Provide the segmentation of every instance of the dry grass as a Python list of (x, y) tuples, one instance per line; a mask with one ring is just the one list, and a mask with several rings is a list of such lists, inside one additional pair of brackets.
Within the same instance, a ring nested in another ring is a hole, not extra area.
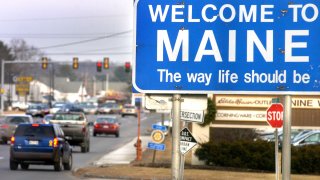
[[(170, 169), (171, 161), (171, 138), (167, 138), (165, 143), (166, 145), (166, 150), (162, 152), (163, 151), (156, 151), (154, 163), (153, 162), (154, 150), (148, 150), (144, 151), (142, 160), (133, 162), (129, 165), (113, 165), (105, 167), (88, 167), (79, 169), (75, 174), (77, 176), (109, 178), (122, 179), (171, 179), (171, 167)], [(275, 174), (273, 173), (241, 172), (231, 171), (226, 170), (198, 169), (191, 166), (186, 166), (186, 169), (184, 171), (184, 179), (189, 180), (256, 180), (275, 180)], [(293, 180), (316, 180), (320, 179), (320, 176), (296, 175), (292, 175), (291, 178)], [(189, 164), (191, 158), (190, 153), (186, 157), (186, 164)]]

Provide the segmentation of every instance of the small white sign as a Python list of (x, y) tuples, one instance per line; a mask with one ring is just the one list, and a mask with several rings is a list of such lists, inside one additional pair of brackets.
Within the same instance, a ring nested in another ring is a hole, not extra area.
[[(172, 108), (172, 95), (156, 94), (148, 94), (144, 97), (146, 97), (145, 101), (146, 105), (145, 105), (147, 109), (152, 110), (171, 110)], [(202, 110), (202, 111), (207, 109), (207, 95), (181, 95), (181, 109), (186, 110)]]
[(203, 123), (204, 121), (204, 111), (195, 111), (185, 110), (181, 110), (181, 117), (180, 115), (181, 120), (195, 122), (199, 123)]
[(197, 142), (191, 133), (188, 128), (184, 128), (180, 133), (180, 152), (183, 154), (185, 154), (196, 145), (197, 145)]

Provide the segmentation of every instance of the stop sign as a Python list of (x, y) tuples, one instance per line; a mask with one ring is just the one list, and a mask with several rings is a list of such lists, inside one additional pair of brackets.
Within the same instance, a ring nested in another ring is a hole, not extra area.
[(267, 110), (267, 120), (268, 124), (274, 128), (281, 128), (283, 124), (283, 105), (280, 103), (274, 103), (276, 104), (272, 104)]

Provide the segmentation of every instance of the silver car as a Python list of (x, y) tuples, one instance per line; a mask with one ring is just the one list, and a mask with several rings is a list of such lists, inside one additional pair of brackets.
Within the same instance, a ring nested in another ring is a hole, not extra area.
[(0, 126), (0, 135), (2, 142), (6, 144), (7, 142), (11, 137), (14, 133), (17, 126), (22, 123), (33, 123), (33, 119), (32, 116), (28, 115), (17, 114), (13, 115), (9, 115), (5, 116)]
[(314, 130), (310, 131), (301, 136), (293, 141), (292, 144), (294, 146), (300, 146), (311, 145), (320, 144), (320, 130)]

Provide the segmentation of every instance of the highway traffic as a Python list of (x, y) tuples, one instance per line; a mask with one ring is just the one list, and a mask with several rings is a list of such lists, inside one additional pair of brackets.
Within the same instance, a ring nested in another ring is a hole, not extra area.
[[(73, 147), (73, 170), (78, 168), (92, 165), (93, 162), (99, 160), (102, 156), (119, 148), (133, 140), (137, 135), (137, 118), (132, 116), (128, 116), (122, 117), (119, 115), (117, 115), (121, 124), (120, 129), (120, 135), (117, 139), (114, 135), (99, 135), (94, 137), (92, 133), (93, 126), (90, 127), (90, 152), (86, 153), (81, 153), (80, 147), (76, 146)], [(52, 166), (38, 165), (30, 165), (28, 170), (23, 170), (19, 167), (17, 171), (11, 171), (9, 167), (10, 151), (10, 144), (0, 144), (0, 169), (1, 179), (13, 179), (17, 180), (42, 179), (50, 180), (63, 179), (78, 179), (73, 176), (71, 171), (67, 171), (55, 172)], [(147, 130), (151, 128), (151, 125), (155, 123), (160, 121), (160, 117), (158, 114), (146, 113), (141, 113), (141, 136), (149, 136), (150, 132)], [(90, 122), (96, 120), (97, 115), (86, 115)], [(136, 151), (135, 147), (132, 147), (132, 151)]]

